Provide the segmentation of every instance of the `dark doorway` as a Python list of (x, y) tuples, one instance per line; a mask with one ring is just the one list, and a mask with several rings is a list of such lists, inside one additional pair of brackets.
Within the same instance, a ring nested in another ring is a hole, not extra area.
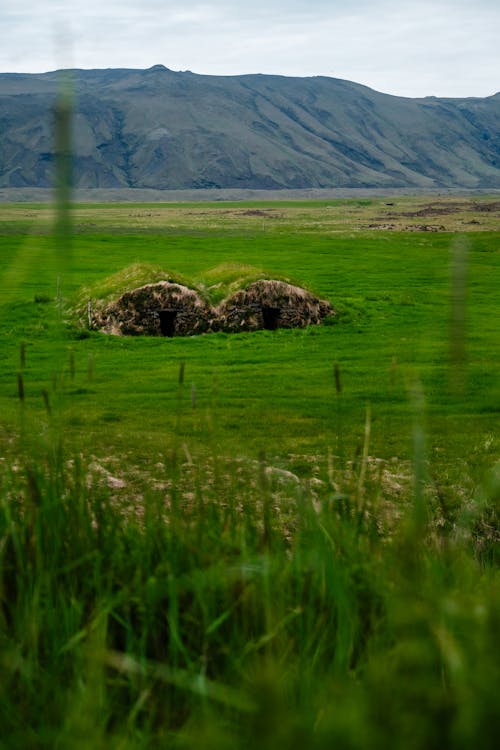
[(177, 316), (178, 311), (175, 309), (165, 309), (163, 310), (159, 310), (158, 312), (160, 323), (160, 329), (163, 336), (169, 337), (173, 337), (175, 334), (175, 323)]
[(278, 328), (278, 325), (281, 309), (282, 308), (278, 307), (262, 306), (262, 311), (264, 327), (267, 330), (274, 330)]

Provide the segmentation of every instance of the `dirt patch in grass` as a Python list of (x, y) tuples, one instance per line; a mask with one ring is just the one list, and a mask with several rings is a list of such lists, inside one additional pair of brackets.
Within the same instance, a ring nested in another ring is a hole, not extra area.
[(451, 202), (445, 201), (438, 201), (423, 206), (417, 210), (387, 213), (385, 218), (422, 218), (444, 216), (467, 212), (495, 213), (500, 211), (500, 201), (483, 202), (479, 203), (472, 201)]
[(395, 212), (394, 217), (404, 217), (408, 218), (419, 217), (426, 217), (448, 215), (463, 211), (471, 210), (473, 207), (470, 203), (466, 202), (446, 203), (443, 202), (430, 204), (415, 211), (411, 211), (396, 213)]
[(496, 202), (486, 203), (474, 204), (474, 209), (480, 212), (484, 212), (488, 213), (493, 212), (500, 212), (500, 201), (494, 201)]
[(250, 209), (249, 210), (237, 212), (238, 215), (246, 216), (250, 216), (270, 218), (278, 218), (272, 210)]
[[(441, 198), (431, 202), (411, 204), (406, 199), (399, 202), (385, 203), (387, 210), (380, 211), (381, 206), (379, 204), (377, 214), (373, 216), (371, 223), (364, 224), (362, 228), (386, 231), (419, 232), (437, 232), (466, 231), (494, 229), (497, 216), (500, 212), (500, 201), (496, 200), (475, 201), (471, 199), (451, 200)], [(429, 218), (432, 221), (421, 221)]]

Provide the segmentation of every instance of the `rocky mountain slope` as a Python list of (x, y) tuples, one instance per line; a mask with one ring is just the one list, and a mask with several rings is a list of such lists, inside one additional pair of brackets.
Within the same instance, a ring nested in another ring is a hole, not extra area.
[[(257, 75), (221, 77), (171, 71), (161, 65), (147, 70), (76, 70), (69, 73), (73, 90), (73, 173), (76, 187), (125, 187), (171, 189), (194, 188), (234, 188), (429, 187), (500, 188), (500, 93), (487, 98), (452, 99), (436, 98), (410, 99), (387, 95), (348, 81), (322, 77), (303, 78)], [(43, 187), (52, 185), (54, 157), (53, 110), (62, 75), (56, 72), (43, 74), (0, 74), (0, 187)]]

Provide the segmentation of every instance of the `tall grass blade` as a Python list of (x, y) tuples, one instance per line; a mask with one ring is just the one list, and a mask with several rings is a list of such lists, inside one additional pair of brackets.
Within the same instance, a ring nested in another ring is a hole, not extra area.
[(451, 251), (450, 305), (450, 350), (449, 354), (450, 364), (450, 384), (453, 391), (458, 394), (464, 393), (465, 389), (466, 342), (467, 335), (466, 324), (466, 307), (469, 241), (463, 236), (454, 240)]

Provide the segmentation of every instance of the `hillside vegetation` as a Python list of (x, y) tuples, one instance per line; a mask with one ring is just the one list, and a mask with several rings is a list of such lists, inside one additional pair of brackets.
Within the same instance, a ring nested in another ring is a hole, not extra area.
[(500, 94), (480, 99), (411, 99), (386, 95), (349, 81), (323, 77), (299, 78), (259, 75), (220, 77), (172, 71), (158, 64), (149, 70), (78, 70), (62, 73), (0, 75), (0, 188), (45, 187), (52, 184), (54, 155), (52, 138), (54, 101), (63, 77), (71, 83), (75, 105), (74, 128), (74, 174), (77, 187), (186, 189), (191, 188), (349, 188), (442, 187), (497, 188), (500, 184)]

